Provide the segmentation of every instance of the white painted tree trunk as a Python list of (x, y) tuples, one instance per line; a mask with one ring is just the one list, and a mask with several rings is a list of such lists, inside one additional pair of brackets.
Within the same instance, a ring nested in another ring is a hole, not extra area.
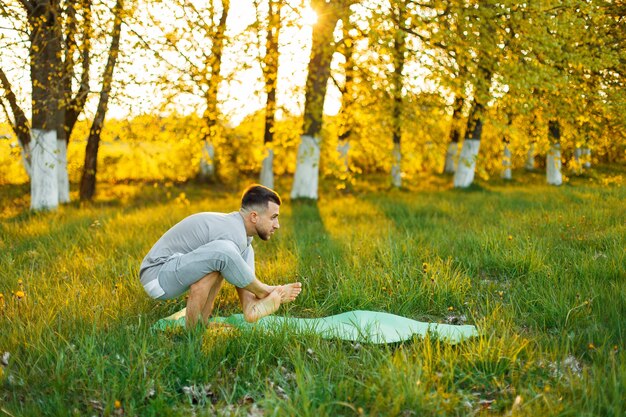
[(533, 171), (535, 168), (535, 143), (531, 143), (527, 155), (526, 163), (525, 168), (529, 171)]
[(401, 163), (402, 157), (400, 144), (395, 142), (392, 153), (393, 157), (393, 162), (391, 170), (392, 181), (392, 185), (397, 188), (400, 188), (402, 185), (402, 178)]
[(202, 149), (200, 163), (200, 176), (205, 179), (214, 179), (215, 175), (215, 162), (214, 164), (215, 150), (213, 144), (205, 141)]
[(546, 159), (546, 167), (547, 183), (551, 185), (562, 185), (561, 160), (561, 149), (560, 144), (551, 144), (550, 150), (548, 152)]
[(457, 158), (458, 148), (458, 142), (450, 142), (447, 150), (444, 169), (444, 173), (451, 174), (455, 174), (455, 162)]
[(512, 178), (512, 169), (511, 171), (512, 162), (511, 160), (512, 156), (511, 152), (507, 144), (506, 143), (503, 152), (503, 165), (502, 178), (506, 180), (511, 180)]
[(574, 152), (574, 157), (577, 162), (581, 161), (580, 160), (581, 154), (582, 156), (582, 151), (580, 147), (576, 147), (576, 148)]
[(577, 147), (574, 152), (574, 158), (573, 171), (577, 174), (582, 174), (582, 168), (583, 168), (581, 156), (582, 155), (582, 151), (580, 147)]
[(67, 165), (67, 143), (64, 139), (60, 140), (57, 139), (57, 173), (59, 198), (59, 204), (67, 203), (70, 202), (70, 189)]
[(463, 142), (461, 153), (454, 177), (454, 187), (459, 188), (464, 188), (469, 187), (472, 183), (474, 178), (476, 165), (476, 161), (479, 151), (480, 145), (480, 141), (472, 139), (468, 139)]
[(260, 176), (260, 184), (272, 189), (274, 188), (274, 183), (273, 164), (274, 154), (273, 149), (266, 148), (266, 155), (264, 159), (263, 159)]
[(57, 158), (57, 134), (55, 130), (47, 130), (31, 129), (31, 169), (32, 173), (31, 180), (31, 210), (52, 209), (57, 209), (59, 202), (59, 198), (57, 168), (58, 163)]
[(294, 180), (291, 195), (291, 199), (305, 198), (318, 199), (318, 186), (320, 147), (319, 139), (307, 135), (303, 135), (298, 149), (296, 171), (294, 175)]
[(583, 147), (581, 151), (582, 151), (582, 157), (583, 167), (586, 168), (591, 168), (591, 149), (587, 147)]
[(340, 159), (343, 163), (343, 167), (346, 172), (350, 171), (349, 170), (349, 163), (348, 154), (349, 156), (350, 143), (347, 141), (343, 141), (343, 143), (340, 142), (337, 147), (337, 150), (339, 154), (340, 158)]

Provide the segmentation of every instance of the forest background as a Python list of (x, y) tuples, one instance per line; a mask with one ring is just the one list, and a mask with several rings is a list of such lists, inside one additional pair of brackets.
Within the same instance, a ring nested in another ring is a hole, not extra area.
[(485, 179), (495, 175), (510, 179), (512, 168), (545, 169), (548, 183), (558, 185), (595, 163), (624, 161), (626, 128), (624, 4), (609, 1), (477, 2), (395, 0), (290, 1), (114, 2), (84, 0), (78, 3), (50, 1), (10, 1), (2, 3), (1, 58), (3, 124), (0, 128), (0, 183), (31, 183), (32, 208), (53, 207), (70, 200), (69, 182), (80, 183), (80, 200), (93, 199), (96, 181), (118, 182), (138, 180), (184, 182), (192, 178), (228, 183), (242, 176), (259, 176), (262, 183), (273, 186), (274, 176), (294, 175), (291, 197), (317, 198), (318, 176), (346, 189), (365, 173), (387, 173), (392, 187), (407, 187), (434, 173), (449, 172), (456, 187), (469, 187), (475, 174)]

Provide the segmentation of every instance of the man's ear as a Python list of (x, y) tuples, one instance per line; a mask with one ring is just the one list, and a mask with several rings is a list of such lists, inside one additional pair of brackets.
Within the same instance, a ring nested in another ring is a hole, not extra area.
[(250, 222), (253, 224), (256, 224), (258, 220), (258, 213), (255, 211), (251, 211), (249, 215)]

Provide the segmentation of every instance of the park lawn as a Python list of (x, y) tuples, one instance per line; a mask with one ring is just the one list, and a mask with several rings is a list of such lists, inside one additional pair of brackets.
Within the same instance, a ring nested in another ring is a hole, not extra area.
[[(452, 346), (427, 338), (386, 346), (327, 340), (311, 335), (294, 335), (282, 328), (268, 334), (255, 331), (224, 332), (215, 330), (151, 332), (153, 322), (184, 307), (184, 297), (167, 303), (148, 299), (138, 281), (138, 267), (144, 254), (165, 230), (186, 215), (199, 211), (231, 211), (237, 209), (240, 187), (210, 187), (193, 184), (102, 185), (99, 200), (93, 205), (70, 204), (53, 213), (28, 213), (28, 189), (21, 185), (0, 187), (3, 204), (0, 222), (0, 355), (8, 351), (8, 365), (0, 365), (0, 416), (70, 415), (185, 416), (196, 415), (278, 415), (320, 416), (349, 415), (414, 416), (440, 415), (567, 416), (617, 416), (626, 415), (626, 254), (626, 190), (623, 186), (624, 167), (601, 167), (560, 187), (546, 186), (543, 175), (517, 173), (521, 180), (480, 182), (468, 190), (451, 190), (449, 178), (434, 177), (409, 190), (389, 190), (364, 181), (352, 194), (323, 190), (318, 203), (285, 201), (281, 209), (281, 230), (268, 242), (255, 241), (258, 277), (270, 283), (286, 283), (297, 277), (305, 286), (299, 300), (276, 313), (304, 317), (319, 317), (357, 309), (384, 311), (419, 320), (475, 324), (482, 336)], [(227, 284), (217, 302), (216, 315), (238, 313), (236, 292)], [(280, 180), (277, 189), (288, 196), (288, 180)]]

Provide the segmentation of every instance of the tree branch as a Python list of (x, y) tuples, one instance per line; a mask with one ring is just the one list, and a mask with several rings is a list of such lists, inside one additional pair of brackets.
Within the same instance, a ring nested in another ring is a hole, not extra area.
[(12, 87), (2, 68), (0, 68), (0, 84), (5, 91), (4, 95), (10, 105), (14, 118), (14, 122), (10, 124), (24, 150), (26, 149), (30, 141), (30, 129), (28, 125), (28, 121), (23, 111), (17, 102), (16, 97), (12, 90)]
[(30, 13), (34, 10), (35, 6), (33, 2), (32, 1), (24, 0), (19, 0), (19, 1), (27, 12)]
[(82, 70), (79, 89), (74, 97), (71, 98), (66, 108), (65, 121), (65, 126), (67, 130), (67, 137), (69, 139), (78, 117), (83, 110), (86, 103), (87, 97), (90, 90), (89, 85), (90, 54), (91, 26), (91, 2), (88, 0), (83, 0), (83, 9), (85, 14), (84, 19), (82, 32), (83, 38), (81, 48)]
[(333, 75), (332, 72), (329, 76), (329, 77), (333, 82), (334, 86), (335, 85), (342, 95), (346, 93), (346, 90), (345, 85), (342, 87)]

